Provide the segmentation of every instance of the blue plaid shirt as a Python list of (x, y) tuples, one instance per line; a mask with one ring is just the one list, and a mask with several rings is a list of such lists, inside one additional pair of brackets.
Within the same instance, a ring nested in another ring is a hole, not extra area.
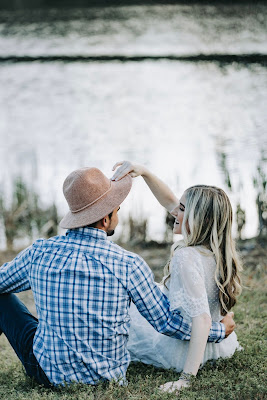
[[(0, 269), (0, 293), (15, 292), (32, 289), (39, 321), (33, 344), (33, 350), (37, 360), (50, 381), (55, 385), (74, 381), (95, 384), (101, 379), (108, 380), (115, 379), (123, 384), (130, 357), (127, 348), (127, 342), (130, 323), (129, 311), (130, 299), (134, 302), (140, 312), (158, 332), (183, 340), (190, 340), (190, 327), (177, 311), (170, 312), (168, 299), (155, 284), (151, 270), (141, 257), (125, 250), (108, 240), (105, 231), (92, 228), (80, 228), (67, 231), (66, 235), (54, 237), (47, 240), (41, 239), (22, 252), (12, 261), (3, 265)], [(208, 341), (220, 341), (226, 336), (223, 324), (213, 323)]]

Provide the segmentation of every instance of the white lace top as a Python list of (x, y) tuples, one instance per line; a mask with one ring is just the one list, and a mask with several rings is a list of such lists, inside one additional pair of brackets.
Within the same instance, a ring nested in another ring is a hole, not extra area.
[[(217, 322), (221, 320), (218, 290), (215, 279), (216, 262), (212, 252), (201, 246), (188, 247), (177, 250), (174, 254), (171, 263), (171, 277), (166, 283), (167, 288), (163, 285), (158, 285), (170, 301), (171, 309), (179, 309), (184, 319), (191, 323), (193, 317), (206, 313), (211, 316), (212, 320)], [(177, 371), (182, 371), (187, 358), (189, 341), (181, 341), (158, 333), (141, 315), (133, 303), (130, 308), (131, 323), (128, 347), (132, 361), (141, 361), (147, 364), (151, 364), (162, 368), (173, 368)], [(221, 357), (231, 357), (237, 349), (241, 349), (237, 340), (235, 332), (219, 343), (207, 343), (203, 360), (203, 364), (208, 360), (215, 360)]]
[(190, 319), (206, 312), (211, 317), (213, 321), (220, 321), (221, 317), (220, 312), (220, 308), (218, 300), (218, 288), (214, 279), (216, 266), (215, 260), (212, 252), (201, 246), (189, 247), (176, 250), (171, 262), (171, 276), (169, 286), (169, 297), (172, 310), (179, 309), (186, 319)]

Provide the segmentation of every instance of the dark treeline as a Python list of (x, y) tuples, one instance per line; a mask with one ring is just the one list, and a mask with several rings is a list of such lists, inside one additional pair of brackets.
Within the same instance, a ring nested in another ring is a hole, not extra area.
[(85, 56), (79, 55), (72, 56), (66, 55), (38, 56), (0, 56), (0, 63), (8, 63), (43, 62), (62, 62), (66, 63), (83, 62), (132, 62), (155, 61), (164, 60), (190, 62), (215, 62), (222, 66), (233, 63), (244, 64), (246, 65), (255, 63), (263, 66), (267, 66), (267, 55), (263, 54), (241, 54), (237, 55), (223, 54), (201, 54), (184, 56), (174, 55), (144, 55), (140, 56), (136, 55), (128, 56), (117, 54), (112, 55)]
[(10, 9), (12, 10), (28, 8), (58, 8), (77, 7), (116, 6), (139, 5), (151, 5), (160, 4), (164, 5), (173, 4), (203, 4), (201, 5), (218, 3), (225, 4), (229, 3), (231, 6), (234, 3), (241, 3), (255, 5), (256, 3), (260, 4), (266, 2), (263, 0), (165, 0), (119, 0), (0, 0), (0, 9)]

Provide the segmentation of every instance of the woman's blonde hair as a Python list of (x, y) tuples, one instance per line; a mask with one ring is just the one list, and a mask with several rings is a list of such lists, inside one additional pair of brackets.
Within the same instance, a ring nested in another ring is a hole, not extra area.
[[(185, 192), (185, 208), (182, 226), (182, 233), (184, 240), (174, 244), (172, 248), (172, 255), (178, 248), (185, 247), (202, 245), (212, 251), (215, 257), (216, 263), (215, 279), (219, 290), (219, 297), (222, 315), (224, 315), (235, 305), (236, 301), (242, 290), (240, 273), (242, 270), (242, 266), (236, 251), (234, 241), (232, 238), (232, 208), (228, 197), (222, 189), (213, 186), (199, 185), (188, 188)], [(170, 261), (166, 266), (164, 270), (165, 277), (164, 284), (170, 276)]]

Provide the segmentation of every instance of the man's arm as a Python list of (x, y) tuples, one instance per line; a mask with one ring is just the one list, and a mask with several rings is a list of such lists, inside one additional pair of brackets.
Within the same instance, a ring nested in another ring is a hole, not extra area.
[(19, 292), (30, 289), (28, 277), (28, 268), (31, 262), (32, 252), (32, 246), (19, 253), (16, 258), (11, 261), (4, 264), (0, 269), (0, 293), (2, 294), (4, 293)]
[[(146, 263), (140, 257), (136, 257), (135, 261), (133, 265), (133, 270), (130, 279), (129, 293), (138, 310), (157, 331), (168, 336), (172, 336), (181, 340), (190, 340), (191, 332), (191, 324), (188, 324), (178, 311), (170, 311), (170, 304), (168, 299), (158, 287), (154, 281), (152, 272)], [(225, 327), (223, 323), (213, 322), (211, 328), (208, 340), (210, 342), (221, 342), (225, 337)]]

